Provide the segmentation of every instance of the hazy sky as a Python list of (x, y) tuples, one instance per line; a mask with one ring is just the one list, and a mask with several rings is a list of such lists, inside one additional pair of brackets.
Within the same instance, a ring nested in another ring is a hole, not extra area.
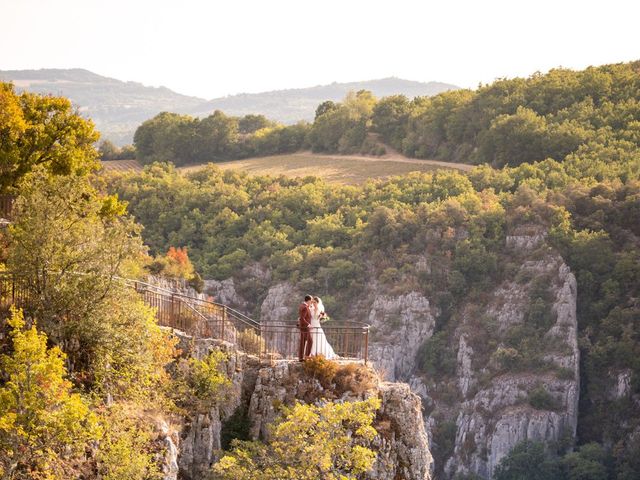
[(525, 76), (559, 66), (573, 68), (640, 59), (640, 1), (510, 0), (440, 1), (278, 0), (200, 0), (0, 0), (0, 69), (55, 68), (79, 67), (122, 80), (132, 80), (155, 86), (164, 85), (179, 92), (209, 98), (236, 93), (309, 86), (339, 81), (353, 81), (393, 76), (420, 81), (437, 80), (471, 88), (499, 77)]

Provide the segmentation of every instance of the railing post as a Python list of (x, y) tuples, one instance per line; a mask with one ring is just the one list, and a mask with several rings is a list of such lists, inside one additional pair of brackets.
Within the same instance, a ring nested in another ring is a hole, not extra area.
[(170, 326), (173, 328), (177, 328), (176, 326), (175, 313), (175, 298), (173, 293), (172, 292), (170, 299), (171, 299), (170, 320)]
[(225, 338), (225, 324), (227, 320), (227, 307), (225, 306), (223, 306), (222, 322), (221, 329), (221, 338), (224, 342)]
[(368, 344), (369, 328), (365, 326), (364, 331), (364, 343), (365, 341), (364, 350), (364, 364), (367, 365), (368, 361)]

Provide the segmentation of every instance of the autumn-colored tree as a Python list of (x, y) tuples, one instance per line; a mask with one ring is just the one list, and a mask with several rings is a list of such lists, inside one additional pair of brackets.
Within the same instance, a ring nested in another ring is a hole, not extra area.
[(285, 411), (284, 418), (273, 427), (270, 443), (238, 441), (232, 442), (233, 450), (222, 458), (213, 468), (214, 478), (222, 480), (278, 480), (286, 478), (292, 480), (346, 480), (358, 478), (372, 467), (377, 454), (364, 445), (378, 434), (372, 424), (376, 411), (380, 406), (380, 401), (376, 396), (364, 401), (337, 403), (329, 402), (320, 406), (298, 403)]
[(156, 258), (150, 266), (151, 273), (162, 275), (174, 279), (181, 279), (190, 280), (194, 277), (195, 271), (193, 265), (188, 256), (187, 248), (175, 247), (171, 246), (168, 250), (165, 256)]
[(29, 291), (31, 300), (25, 308), (31, 316), (38, 319), (40, 327), (54, 344), (64, 346), (68, 359), (68, 366), (75, 378), (81, 379), (101, 394), (115, 398), (140, 398), (146, 396), (148, 401), (166, 380), (163, 366), (173, 359), (173, 347), (158, 327), (152, 310), (144, 306), (141, 299), (116, 277), (127, 274), (125, 267), (128, 262), (134, 262), (145, 252), (138, 234), (140, 228), (124, 212), (124, 207), (116, 198), (102, 195), (90, 184), (87, 177), (73, 176), (50, 176), (40, 168), (25, 177), (16, 207), (16, 220), (9, 229), (10, 243), (8, 266), (11, 271), (20, 273), (20, 279)]
[(43, 164), (49, 173), (66, 175), (89, 172), (98, 168), (97, 153), (93, 145), (100, 138), (91, 121), (83, 118), (73, 108), (70, 101), (65, 98), (28, 93), (16, 94), (11, 84), (0, 82), (0, 194), (17, 185), (19, 181), (35, 167)]
[(4, 382), (0, 388), (0, 475), (2, 479), (64, 479), (74, 477), (66, 470), (74, 458), (80, 456), (89, 441), (99, 437), (96, 417), (90, 412), (88, 403), (77, 394), (71, 392), (71, 384), (67, 379), (64, 365), (65, 355), (58, 347), (47, 348), (47, 338), (45, 334), (37, 331), (36, 326), (26, 327), (22, 312), (13, 309), (8, 323), (11, 328), (12, 353), (0, 356)]

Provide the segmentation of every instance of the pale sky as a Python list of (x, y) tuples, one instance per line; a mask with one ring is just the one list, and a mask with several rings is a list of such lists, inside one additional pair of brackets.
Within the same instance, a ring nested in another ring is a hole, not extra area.
[(640, 59), (640, 1), (542, 0), (408, 1), (312, 0), (207, 0), (0, 0), (0, 70), (44, 68), (85, 68), (99, 74), (152, 86), (164, 85), (180, 93), (210, 98), (231, 94), (311, 86), (325, 83), (364, 80), (394, 76), (417, 81), (440, 81), (473, 88), (501, 77), (525, 76), (559, 66), (577, 69), (595, 65)]

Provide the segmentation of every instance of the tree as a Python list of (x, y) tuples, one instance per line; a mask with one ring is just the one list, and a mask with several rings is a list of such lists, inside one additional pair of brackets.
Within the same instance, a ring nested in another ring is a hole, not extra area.
[(0, 194), (16, 186), (22, 178), (38, 166), (44, 166), (49, 173), (58, 175), (83, 174), (99, 168), (96, 151), (93, 144), (100, 138), (91, 121), (84, 119), (73, 109), (70, 101), (65, 98), (26, 93), (16, 95), (11, 84), (0, 82)]
[(124, 206), (115, 198), (98, 193), (86, 177), (70, 176), (49, 177), (41, 168), (26, 177), (20, 185), (21, 195), (16, 202), (16, 219), (9, 229), (10, 249), (7, 264), (10, 270), (21, 273), (33, 294), (32, 312), (39, 318), (41, 325), (55, 342), (61, 341), (63, 325), (86, 319), (100, 305), (114, 285), (114, 277), (123, 272), (127, 262), (140, 258), (144, 251), (139, 235), (140, 227), (129, 217), (124, 215)]
[(408, 119), (410, 112), (410, 104), (407, 98), (403, 95), (395, 95), (383, 98), (374, 106), (372, 119), (373, 129), (380, 134), (384, 141), (389, 143), (398, 149), (402, 149), (402, 141), (406, 135), (406, 130)]
[(545, 450), (545, 446), (541, 443), (537, 442), (524, 441), (516, 446), (507, 456), (503, 458), (495, 470), (493, 475), (494, 480), (561, 480), (560, 461), (558, 458), (553, 456)]
[(106, 480), (159, 480), (163, 478), (159, 462), (157, 439), (157, 432), (154, 427), (153, 422), (149, 422), (149, 413), (132, 408), (131, 404), (124, 403), (120, 404), (116, 403), (107, 408), (103, 407), (98, 410), (104, 430), (95, 456), (98, 474), (98, 478)]
[(120, 149), (112, 142), (108, 140), (103, 140), (100, 144), (98, 148), (99, 155), (101, 160), (116, 160), (120, 153)]
[(81, 456), (89, 441), (100, 437), (96, 417), (90, 412), (88, 404), (77, 394), (71, 393), (71, 384), (67, 379), (64, 365), (65, 355), (58, 347), (47, 348), (47, 335), (37, 331), (35, 323), (30, 327), (26, 327), (22, 312), (13, 309), (8, 324), (11, 328), (12, 353), (0, 355), (0, 363), (5, 381), (0, 388), (0, 474), (3, 479), (64, 479), (74, 476), (67, 469), (71, 459)]
[(373, 113), (377, 100), (370, 90), (360, 90), (356, 92), (350, 91), (345, 97), (343, 104), (347, 109), (351, 118), (359, 120), (365, 119), (364, 120), (369, 121)]
[(218, 161), (228, 159), (233, 157), (238, 141), (238, 119), (235, 117), (227, 116), (221, 110), (216, 110), (213, 114), (203, 119), (198, 123), (196, 131), (196, 158), (200, 161)]
[(316, 120), (321, 116), (328, 112), (330, 112), (336, 109), (337, 105), (333, 101), (327, 100), (318, 105), (315, 112), (315, 120)]
[(176, 248), (171, 246), (164, 257), (157, 257), (150, 267), (152, 273), (170, 277), (168, 278), (190, 280), (194, 277), (195, 271), (187, 252), (187, 248)]
[(273, 427), (271, 442), (266, 444), (261, 442), (232, 441), (233, 450), (222, 458), (213, 468), (214, 478), (222, 480), (279, 480), (285, 478), (293, 480), (314, 480), (320, 478), (327, 480), (345, 480), (358, 478), (370, 469), (377, 455), (362, 443), (372, 441), (378, 432), (371, 425), (381, 401), (373, 397), (365, 401), (337, 403), (329, 402), (321, 406), (298, 404), (286, 411), (283, 419)]
[(577, 452), (571, 452), (564, 456), (563, 461), (563, 465), (567, 473), (568, 480), (608, 480), (608, 473), (605, 465), (606, 459), (606, 455), (604, 450), (598, 443), (590, 443), (581, 446)]
[(239, 133), (244, 134), (250, 134), (255, 132), (261, 129), (274, 126), (274, 122), (272, 122), (263, 115), (248, 114), (243, 117), (239, 119), (238, 123)]
[(502, 115), (495, 118), (490, 128), (483, 137), (482, 143), (480, 147), (484, 159), (499, 167), (506, 165), (517, 165), (521, 163), (544, 159), (550, 153), (548, 146), (549, 133), (546, 119), (530, 109), (519, 106), (515, 114), (509, 115)]
[(197, 120), (189, 116), (166, 112), (162, 112), (151, 119), (144, 122), (137, 128), (134, 137), (134, 144), (137, 158), (144, 164), (148, 164), (158, 161), (171, 161), (178, 165), (186, 163), (194, 159)]

